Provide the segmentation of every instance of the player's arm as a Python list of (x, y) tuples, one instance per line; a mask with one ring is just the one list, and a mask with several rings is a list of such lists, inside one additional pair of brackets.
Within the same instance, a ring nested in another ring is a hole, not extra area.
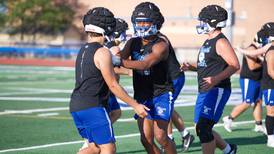
[(241, 52), (242, 54), (247, 55), (252, 57), (261, 55), (265, 53), (271, 46), (271, 43), (267, 44), (261, 48), (260, 48), (253, 50), (247, 50), (237, 47), (237, 51)]
[(149, 68), (157, 63), (168, 56), (168, 52), (169, 52), (167, 43), (163, 41), (158, 43), (157, 43), (153, 45), (151, 53), (145, 56), (144, 60), (140, 61), (134, 60), (122, 60), (122, 66), (127, 67), (125, 68), (141, 70), (149, 69)]
[(228, 67), (223, 71), (215, 76), (204, 78), (202, 83), (201, 84), (201, 88), (206, 90), (209, 89), (220, 82), (221, 81), (229, 77), (237, 71), (240, 67), (237, 57), (234, 51), (229, 42), (225, 39), (221, 39), (217, 41), (216, 46), (216, 51), (219, 56), (221, 56), (228, 65)]
[(115, 73), (121, 75), (125, 75), (132, 76), (132, 70), (130, 69), (128, 69), (124, 67), (115, 67), (114, 69)]
[(274, 81), (274, 50), (270, 50), (266, 55), (267, 67), (267, 72)]
[(133, 39), (132, 37), (131, 39), (127, 41), (123, 49), (121, 50), (119, 54), (120, 54), (121, 59), (128, 59), (130, 56), (131, 50), (131, 46)]
[(115, 73), (114, 72), (112, 63), (111, 58), (111, 54), (108, 50), (107, 48), (99, 48), (96, 52), (94, 56), (94, 60), (96, 67), (100, 70), (105, 81), (111, 91), (115, 95), (122, 100), (134, 108), (135, 112), (142, 117), (144, 117), (147, 115), (146, 110), (150, 110), (141, 104), (139, 104), (127, 94), (125, 90), (119, 85), (115, 77)]
[[(250, 56), (246, 56), (247, 63), (248, 67), (250, 70), (254, 70), (260, 67), (261, 67), (261, 63), (260, 59), (256, 56), (254, 57)], [(256, 47), (252, 45), (250, 45), (246, 50), (250, 51), (255, 50), (256, 50)]]

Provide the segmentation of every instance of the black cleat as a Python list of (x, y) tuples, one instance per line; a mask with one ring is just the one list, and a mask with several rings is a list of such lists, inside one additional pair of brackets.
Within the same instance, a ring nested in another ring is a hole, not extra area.
[(226, 154), (236, 154), (237, 152), (237, 145), (235, 144), (229, 144), (231, 148), (231, 150), (229, 151), (230, 152)]
[(182, 146), (183, 152), (189, 151), (188, 150), (190, 146), (193, 142), (195, 138), (194, 136), (189, 133), (190, 134), (188, 134), (184, 137), (182, 139)]

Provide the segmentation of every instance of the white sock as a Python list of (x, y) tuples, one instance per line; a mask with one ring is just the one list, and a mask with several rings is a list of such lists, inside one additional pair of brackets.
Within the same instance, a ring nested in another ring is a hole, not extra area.
[(267, 135), (269, 141), (273, 141), (274, 143), (274, 134), (270, 135)]
[(168, 136), (172, 141), (173, 137), (173, 134), (168, 134)]
[(189, 131), (186, 129), (184, 129), (184, 130), (180, 132), (182, 138), (183, 137), (184, 137), (189, 134)]
[(224, 149), (223, 148), (223, 153), (226, 154), (230, 152), (231, 148), (229, 144), (228, 143)]

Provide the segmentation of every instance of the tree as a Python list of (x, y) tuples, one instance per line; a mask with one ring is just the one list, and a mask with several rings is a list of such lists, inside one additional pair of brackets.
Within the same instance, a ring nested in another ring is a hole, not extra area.
[(8, 0), (1, 0), (0, 3), (0, 26), (1, 28), (4, 27), (4, 26), (6, 22), (6, 14), (5, 16), (6, 10), (6, 1)]
[(33, 35), (33, 41), (35, 41), (37, 33), (47, 34), (46, 35), (50, 34), (52, 35), (64, 32), (71, 24), (75, 11), (69, 7), (66, 3), (60, 4), (54, 1), (44, 0), (13, 0), (11, 1), (7, 1), (7, 17), (8, 29), (10, 34), (21, 34), (21, 40), (23, 40), (25, 34)]

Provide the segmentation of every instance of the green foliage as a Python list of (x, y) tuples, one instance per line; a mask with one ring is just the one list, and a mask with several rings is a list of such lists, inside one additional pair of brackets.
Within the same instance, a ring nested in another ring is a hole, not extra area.
[(70, 25), (75, 12), (67, 5), (64, 3), (61, 5), (56, 4), (54, 1), (42, 0), (13, 0), (7, 2), (8, 13), (7, 14), (7, 19), (9, 31), (10, 34), (16, 34), (21, 33), (21, 35), (27, 34), (31, 34), (35, 35), (36, 33), (49, 34), (55, 34), (64, 32)]
[[(6, 6), (6, 0), (0, 0), (0, 28), (2, 28), (5, 24), (6, 22), (5, 8)], [(0, 30), (1, 31), (3, 29)]]

